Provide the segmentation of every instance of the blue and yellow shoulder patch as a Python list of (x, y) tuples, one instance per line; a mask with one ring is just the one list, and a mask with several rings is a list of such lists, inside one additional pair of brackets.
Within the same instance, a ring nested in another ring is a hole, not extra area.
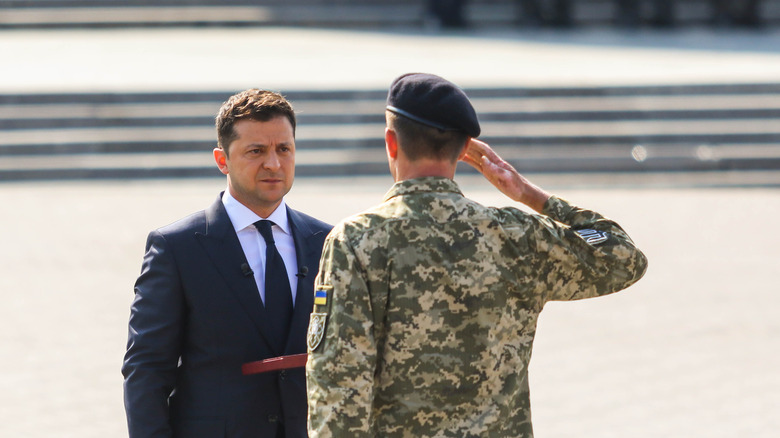
[(323, 340), (328, 317), (328, 312), (330, 305), (329, 300), (333, 298), (329, 294), (333, 289), (333, 285), (324, 284), (322, 285), (315, 285), (314, 302), (314, 311), (311, 313), (307, 336), (307, 344), (309, 352), (316, 350)]
[(314, 302), (315, 305), (327, 305), (327, 301), (328, 295), (326, 290), (322, 289), (319, 289), (315, 291)]

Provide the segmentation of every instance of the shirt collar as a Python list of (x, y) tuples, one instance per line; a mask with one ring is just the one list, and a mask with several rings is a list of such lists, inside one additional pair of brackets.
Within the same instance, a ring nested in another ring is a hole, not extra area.
[(237, 200), (231, 194), (227, 188), (222, 195), (222, 202), (230, 219), (235, 231), (238, 232), (253, 225), (257, 220), (266, 219), (271, 221), (287, 234), (291, 234), (289, 224), (285, 200), (283, 198), (280, 204), (268, 218), (262, 218), (247, 207)]
[(418, 192), (450, 192), (462, 195), (457, 183), (451, 179), (444, 177), (438, 177), (433, 176), (410, 179), (401, 181), (394, 184), (384, 197), (384, 202), (396, 196), (401, 196)]

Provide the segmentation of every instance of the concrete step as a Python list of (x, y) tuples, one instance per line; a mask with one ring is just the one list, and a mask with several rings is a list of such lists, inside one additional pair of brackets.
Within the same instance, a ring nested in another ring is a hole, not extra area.
[[(517, 89), (467, 89), (480, 115), (485, 139), (520, 170), (528, 172), (588, 172), (757, 171), (780, 170), (780, 84), (750, 85)], [(214, 114), (230, 93), (208, 92), (203, 93), (27, 95), (0, 95), (0, 180), (27, 179), (218, 176), (209, 152), (215, 145)], [(382, 139), (384, 91), (340, 91), (298, 91), (288, 94), (301, 118), (297, 134), (299, 175), (384, 174), (387, 170)]]
[[(495, 142), (532, 143), (570, 143), (591, 144), (606, 141), (611, 143), (640, 141), (713, 142), (723, 138), (742, 138), (748, 140), (774, 141), (780, 139), (780, 124), (777, 119), (760, 119), (680, 120), (581, 121), (490, 122), (482, 122), (483, 137)], [(127, 127), (122, 126), (107, 128), (24, 129), (4, 131), (0, 143), (0, 154), (36, 154), (36, 148), (49, 154), (53, 152), (46, 145), (59, 145), (64, 153), (68, 152), (67, 145), (90, 144), (106, 146), (95, 147), (95, 151), (110, 151), (111, 145), (134, 144), (148, 144), (168, 151), (166, 144), (210, 144), (216, 140), (213, 126), (173, 126)], [(369, 148), (382, 141), (383, 123), (357, 123), (346, 125), (338, 124), (300, 125), (295, 136), (299, 146), (316, 149), (331, 148), (339, 144)]]
[[(500, 97), (492, 98), (472, 98), (482, 122), (602, 121), (707, 119), (711, 120), (780, 118), (780, 94), (766, 94), (758, 96), (730, 95), (682, 96), (614, 96), (523, 98)], [(212, 126), (220, 101), (206, 102), (116, 103), (94, 104), (87, 103), (15, 104), (0, 105), (0, 130), (10, 130), (66, 128), (107, 128), (115, 126), (132, 127), (175, 126)], [(362, 100), (303, 101), (295, 105), (301, 125), (328, 124), (384, 123), (384, 99)]]
[[(776, 118), (780, 109), (780, 87), (770, 84), (747, 86), (668, 87), (568, 89), (487, 89), (467, 90), (483, 122), (603, 121), (652, 120), (676, 120), (765, 119)], [(210, 126), (221, 103), (231, 94), (225, 93), (197, 93), (45, 95), (0, 95), (0, 130), (23, 130), (27, 129), (180, 126)], [(385, 91), (292, 92), (287, 95), (294, 103), (302, 125), (383, 123)]]
[[(547, 145), (530, 145), (523, 148), (508, 146), (496, 146), (497, 152), (520, 171), (526, 173), (602, 173), (691, 172), (780, 171), (780, 143), (769, 144), (693, 145), (689, 144), (630, 146), (604, 144), (591, 147), (557, 146), (553, 155)], [(221, 177), (208, 151), (183, 152), (88, 154), (78, 154), (54, 156), (4, 156), (0, 162), (0, 180), (108, 179), (141, 178)], [(342, 149), (314, 150), (300, 149), (296, 155), (296, 174), (300, 176), (327, 176), (382, 175), (387, 173), (387, 164), (383, 148), (368, 149)], [(461, 162), (459, 173), (476, 173), (473, 169)]]

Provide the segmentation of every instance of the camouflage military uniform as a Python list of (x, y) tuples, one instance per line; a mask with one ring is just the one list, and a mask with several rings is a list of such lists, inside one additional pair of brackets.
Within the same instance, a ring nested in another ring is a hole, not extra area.
[(573, 300), (609, 294), (632, 285), (646, 271), (646, 259), (617, 224), (592, 211), (579, 209), (554, 196), (545, 204), (545, 216), (532, 215), (513, 208), (487, 208), (463, 197), (454, 180), (432, 177), (397, 182), (380, 206), (341, 222), (327, 238), (315, 290), (316, 302), (308, 337), (310, 357), (307, 367), (310, 437), (532, 437), (527, 372), (538, 315), (548, 300)]

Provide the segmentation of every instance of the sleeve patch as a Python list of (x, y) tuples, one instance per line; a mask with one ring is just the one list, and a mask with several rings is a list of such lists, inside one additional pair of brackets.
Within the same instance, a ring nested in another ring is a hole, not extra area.
[(316, 305), (326, 305), (327, 303), (327, 291), (320, 289), (315, 292), (314, 303)]
[(309, 329), (308, 327), (307, 345), (310, 353), (311, 352), (315, 351), (322, 341), (325, 331), (325, 327), (327, 319), (327, 313), (312, 313), (310, 318)]
[(576, 233), (585, 240), (587, 244), (593, 245), (597, 245), (604, 242), (609, 238), (609, 234), (607, 232), (599, 231), (591, 229), (582, 229), (580, 230), (575, 230)]

